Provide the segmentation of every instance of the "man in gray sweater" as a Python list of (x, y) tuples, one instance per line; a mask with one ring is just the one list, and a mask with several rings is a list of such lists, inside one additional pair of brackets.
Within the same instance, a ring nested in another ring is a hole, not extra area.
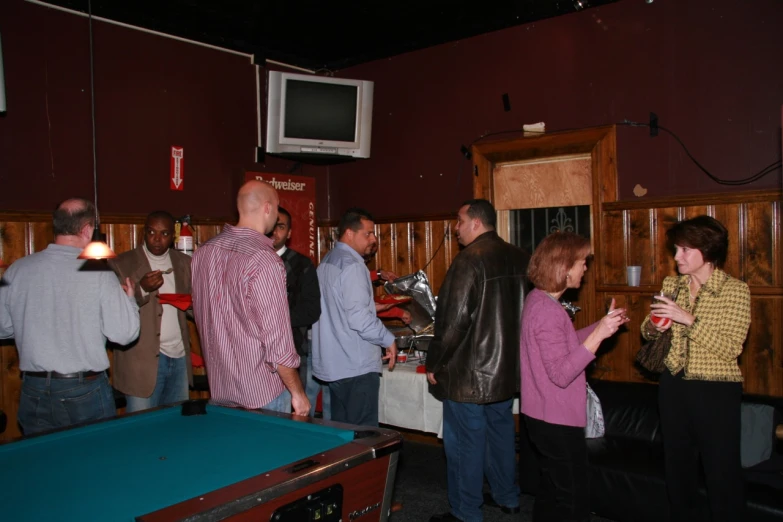
[(19, 366), (24, 375), (17, 419), (25, 435), (47, 431), (88, 421), (112, 417), (116, 412), (112, 390), (105, 371), (110, 367), (105, 345), (107, 339), (120, 344), (131, 343), (139, 335), (139, 320), (138, 307), (134, 299), (134, 283), (127, 279), (121, 287), (112, 271), (81, 271), (84, 261), (76, 258), (90, 241), (95, 221), (95, 207), (87, 200), (69, 199), (58, 206), (53, 215), (54, 242), (40, 252), (19, 259), (8, 268), (3, 277), (5, 284), (0, 287), (0, 338), (14, 338), (19, 355)]

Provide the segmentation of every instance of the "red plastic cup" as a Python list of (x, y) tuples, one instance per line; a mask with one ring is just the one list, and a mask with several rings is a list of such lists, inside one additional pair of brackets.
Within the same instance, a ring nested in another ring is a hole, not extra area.
[(653, 324), (657, 326), (662, 328), (666, 327), (671, 324), (671, 320), (672, 319), (668, 318), (659, 317), (653, 314), (651, 314), (650, 319)]
[[(651, 312), (650, 319), (653, 324), (658, 327), (664, 328), (670, 325), (672, 321), (668, 318), (665, 318), (657, 316)], [(672, 299), (673, 297), (672, 295), (666, 294), (662, 291), (654, 297), (660, 297), (658, 296), (669, 298), (667, 299)]]

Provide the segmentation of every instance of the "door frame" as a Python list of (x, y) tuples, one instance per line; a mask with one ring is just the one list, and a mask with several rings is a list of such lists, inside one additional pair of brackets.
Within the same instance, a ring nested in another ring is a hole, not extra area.
[(602, 223), (602, 203), (618, 201), (618, 184), (616, 150), (616, 125), (548, 133), (530, 133), (510, 138), (483, 141), (472, 146), (473, 170), (473, 187), (474, 197), (486, 199), (494, 203), (494, 172), (498, 164), (579, 154), (591, 154), (592, 193), (591, 212), (591, 236), (594, 250), (593, 273), (592, 281), (584, 290), (591, 293), (580, 299), (580, 305), (585, 312), (581, 321), (577, 315), (577, 327), (586, 326), (599, 318), (604, 312), (604, 303), (597, 303), (596, 286), (605, 281), (603, 252)]

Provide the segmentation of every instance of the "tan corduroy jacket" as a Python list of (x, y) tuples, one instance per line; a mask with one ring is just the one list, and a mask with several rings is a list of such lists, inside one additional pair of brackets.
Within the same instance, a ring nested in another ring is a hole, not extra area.
[[(118, 390), (126, 394), (139, 397), (149, 397), (154, 390), (157, 377), (158, 357), (160, 350), (160, 339), (162, 307), (157, 297), (158, 290), (143, 296), (138, 282), (145, 274), (151, 271), (151, 267), (141, 245), (133, 250), (121, 254), (108, 262), (123, 283), (127, 276), (136, 284), (136, 300), (138, 305), (141, 325), (139, 338), (129, 346), (114, 349), (114, 362), (112, 384)], [(191, 294), (191, 258), (172, 248), (169, 252), (175, 280), (176, 293)], [(189, 383), (192, 384), (192, 373), (189, 328), (185, 311), (178, 311), (178, 320), (184, 344)]]

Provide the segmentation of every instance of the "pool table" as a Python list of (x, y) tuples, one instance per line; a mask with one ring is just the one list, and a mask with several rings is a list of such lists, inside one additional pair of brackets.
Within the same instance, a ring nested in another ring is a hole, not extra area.
[(388, 517), (401, 437), (392, 430), (358, 427), (264, 411), (248, 411), (211, 405), (199, 400), (188, 402), (22, 439), (0, 445), (0, 519), (11, 521), (134, 521), (153, 522), (182, 520), (195, 521), (234, 520), (290, 522), (385, 521)]

